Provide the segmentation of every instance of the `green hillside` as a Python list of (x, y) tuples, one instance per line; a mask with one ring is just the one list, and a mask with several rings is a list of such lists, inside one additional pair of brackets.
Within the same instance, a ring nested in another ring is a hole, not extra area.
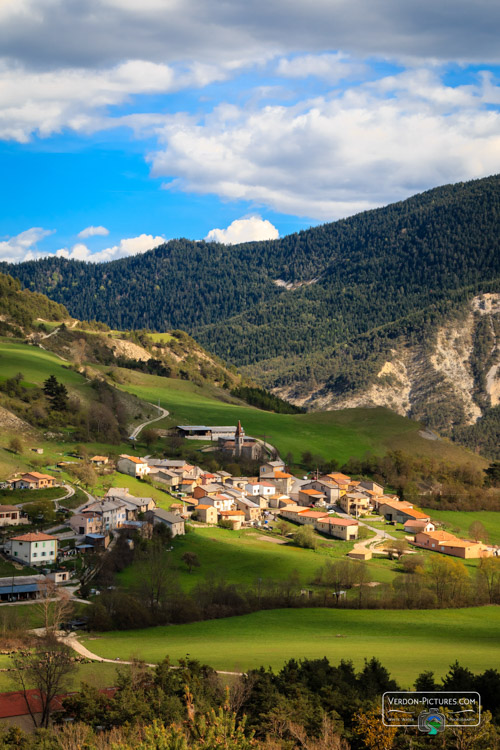
[(291, 657), (320, 658), (325, 656), (334, 664), (343, 659), (352, 659), (357, 668), (362, 667), (364, 658), (377, 657), (403, 687), (411, 687), (418, 674), (430, 667), (438, 676), (444, 676), (450, 664), (457, 660), (474, 671), (483, 671), (500, 660), (500, 643), (497, 636), (500, 625), (500, 607), (482, 607), (468, 609), (410, 611), (302, 610), (271, 610), (238, 617), (142, 630), (103, 633), (97, 638), (85, 637), (82, 642), (91, 651), (107, 658), (142, 658), (149, 662), (159, 662), (168, 654), (173, 661), (182, 658), (187, 654), (217, 669), (240, 671), (265, 665), (278, 669)]
[(266, 412), (230, 400), (225, 391), (209, 387), (201, 388), (190, 382), (175, 380), (129, 371), (123, 374), (126, 381), (121, 387), (147, 401), (157, 403), (170, 411), (169, 424), (235, 424), (240, 419), (248, 435), (264, 439), (274, 445), (283, 457), (290, 451), (297, 462), (305, 450), (329, 460), (334, 458), (342, 464), (351, 456), (361, 457), (368, 451), (380, 455), (391, 449), (397, 449), (417, 455), (429, 456), (456, 463), (470, 463), (482, 467), (487, 464), (478, 456), (448, 441), (429, 441), (418, 435), (421, 425), (386, 409), (357, 409), (289, 415)]

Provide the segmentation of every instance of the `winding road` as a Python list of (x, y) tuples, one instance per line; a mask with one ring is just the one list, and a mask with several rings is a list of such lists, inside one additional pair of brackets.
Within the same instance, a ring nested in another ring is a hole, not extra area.
[(149, 420), (147, 420), (136, 427), (134, 429), (129, 437), (129, 440), (135, 440), (144, 427), (162, 419), (165, 417), (169, 416), (169, 411), (155, 404), (150, 404), (161, 412), (159, 416)]

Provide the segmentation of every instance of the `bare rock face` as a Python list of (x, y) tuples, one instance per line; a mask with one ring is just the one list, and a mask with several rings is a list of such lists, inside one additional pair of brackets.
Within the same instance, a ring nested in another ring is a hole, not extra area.
[(14, 431), (27, 434), (33, 432), (33, 428), (26, 422), (14, 414), (3, 407), (0, 406), (0, 428), (9, 431)]
[(132, 342), (119, 339), (113, 339), (109, 341), (109, 345), (113, 350), (115, 357), (123, 356), (129, 359), (141, 361), (149, 361), (153, 356), (144, 348), (139, 345)]
[(295, 398), (292, 387), (275, 389), (279, 395), (299, 405), (313, 409), (334, 410), (348, 408), (384, 406), (402, 415), (422, 420), (436, 427), (474, 424), (487, 408), (500, 403), (500, 294), (487, 293), (475, 297), (460, 318), (452, 319), (437, 329), (431, 340), (411, 344), (401, 340), (376, 374), (376, 378), (367, 388), (341, 396), (328, 389), (326, 383), (319, 383), (313, 392)]

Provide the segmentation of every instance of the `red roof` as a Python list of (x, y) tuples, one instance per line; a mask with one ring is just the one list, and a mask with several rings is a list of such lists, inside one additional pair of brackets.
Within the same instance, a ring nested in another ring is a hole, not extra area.
[(12, 540), (18, 541), (35, 542), (39, 541), (56, 540), (57, 538), (53, 536), (48, 535), (42, 532), (30, 532), (23, 535), (12, 537)]
[(325, 512), (314, 511), (310, 510), (305, 510), (307, 511), (300, 511), (299, 514), (302, 517), (314, 518), (319, 519), (324, 517), (328, 514)]

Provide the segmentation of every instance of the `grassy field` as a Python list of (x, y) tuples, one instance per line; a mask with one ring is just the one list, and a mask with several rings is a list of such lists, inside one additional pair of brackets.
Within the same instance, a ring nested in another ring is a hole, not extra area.
[[(79, 664), (75, 672), (71, 675), (67, 685), (67, 690), (75, 690), (79, 688), (81, 682), (84, 681), (93, 686), (98, 688), (115, 686), (116, 682), (116, 678), (117, 666), (109, 663), (103, 663), (94, 662), (90, 663)], [(9, 668), (10, 662), (9, 657), (0, 655), (0, 692), (8, 692), (15, 691), (18, 687), (8, 672), (2, 670)]]
[(500, 658), (500, 606), (467, 609), (425, 611), (273, 610), (243, 616), (183, 625), (152, 628), (147, 630), (112, 632), (93, 637), (82, 637), (82, 643), (93, 652), (108, 658), (137, 656), (151, 663), (160, 661), (167, 654), (174, 660), (189, 655), (217, 669), (241, 671), (262, 666), (278, 669), (290, 658), (320, 658), (327, 656), (332, 663), (351, 658), (357, 668), (362, 667), (364, 659), (374, 656), (380, 659), (402, 686), (410, 687), (420, 672), (430, 668), (439, 676), (443, 676), (451, 663), (456, 660), (475, 671), (482, 671), (499, 662)]
[(467, 537), (469, 536), (468, 530), (471, 524), (476, 521), (480, 521), (483, 525), (488, 533), (489, 541), (494, 544), (500, 544), (500, 512), (496, 511), (445, 511), (430, 509), (426, 509), (432, 520), (438, 521), (444, 525), (445, 529), (451, 532), (455, 530), (461, 535)]
[(71, 370), (55, 355), (39, 348), (20, 343), (0, 341), (0, 360), (1, 364), (0, 371), (0, 382), (14, 376), (21, 372), (24, 376), (23, 384), (28, 386), (32, 384), (41, 385), (53, 373), (59, 381), (64, 383), (68, 388), (76, 389), (81, 396), (90, 392), (90, 387), (83, 376)]
[[(244, 585), (252, 585), (259, 579), (265, 580), (284, 581), (296, 570), (299, 575), (301, 585), (310, 586), (318, 570), (328, 559), (344, 557), (353, 546), (353, 542), (331, 541), (318, 536), (323, 545), (316, 551), (297, 547), (292, 544), (278, 544), (272, 535), (266, 536), (266, 532), (244, 531), (235, 532), (215, 527), (197, 527), (184, 537), (177, 537), (174, 541), (172, 552), (165, 552), (166, 559), (179, 574), (181, 584), (187, 591), (210, 576), (221, 578), (226, 582)], [(389, 582), (398, 574), (396, 562), (375, 559), (368, 563), (374, 580)], [(121, 585), (128, 587), (137, 584), (141, 578), (141, 568), (138, 562), (117, 575)], [(186, 551), (195, 552), (201, 565), (189, 573), (181, 558)]]
[(170, 424), (235, 424), (240, 418), (248, 435), (264, 438), (276, 446), (282, 455), (291, 452), (297, 461), (305, 450), (329, 459), (334, 458), (342, 463), (352, 456), (362, 457), (368, 450), (379, 455), (394, 448), (440, 459), (485, 466), (483, 459), (453, 444), (443, 441), (429, 441), (419, 436), (419, 424), (383, 408), (346, 410), (293, 415), (277, 414), (263, 411), (229, 400), (225, 402), (216, 399), (222, 397), (227, 398), (223, 391), (210, 387), (199, 387), (187, 381), (169, 379), (137, 372), (122, 371), (127, 382), (121, 387), (147, 401), (160, 404), (170, 411)]

